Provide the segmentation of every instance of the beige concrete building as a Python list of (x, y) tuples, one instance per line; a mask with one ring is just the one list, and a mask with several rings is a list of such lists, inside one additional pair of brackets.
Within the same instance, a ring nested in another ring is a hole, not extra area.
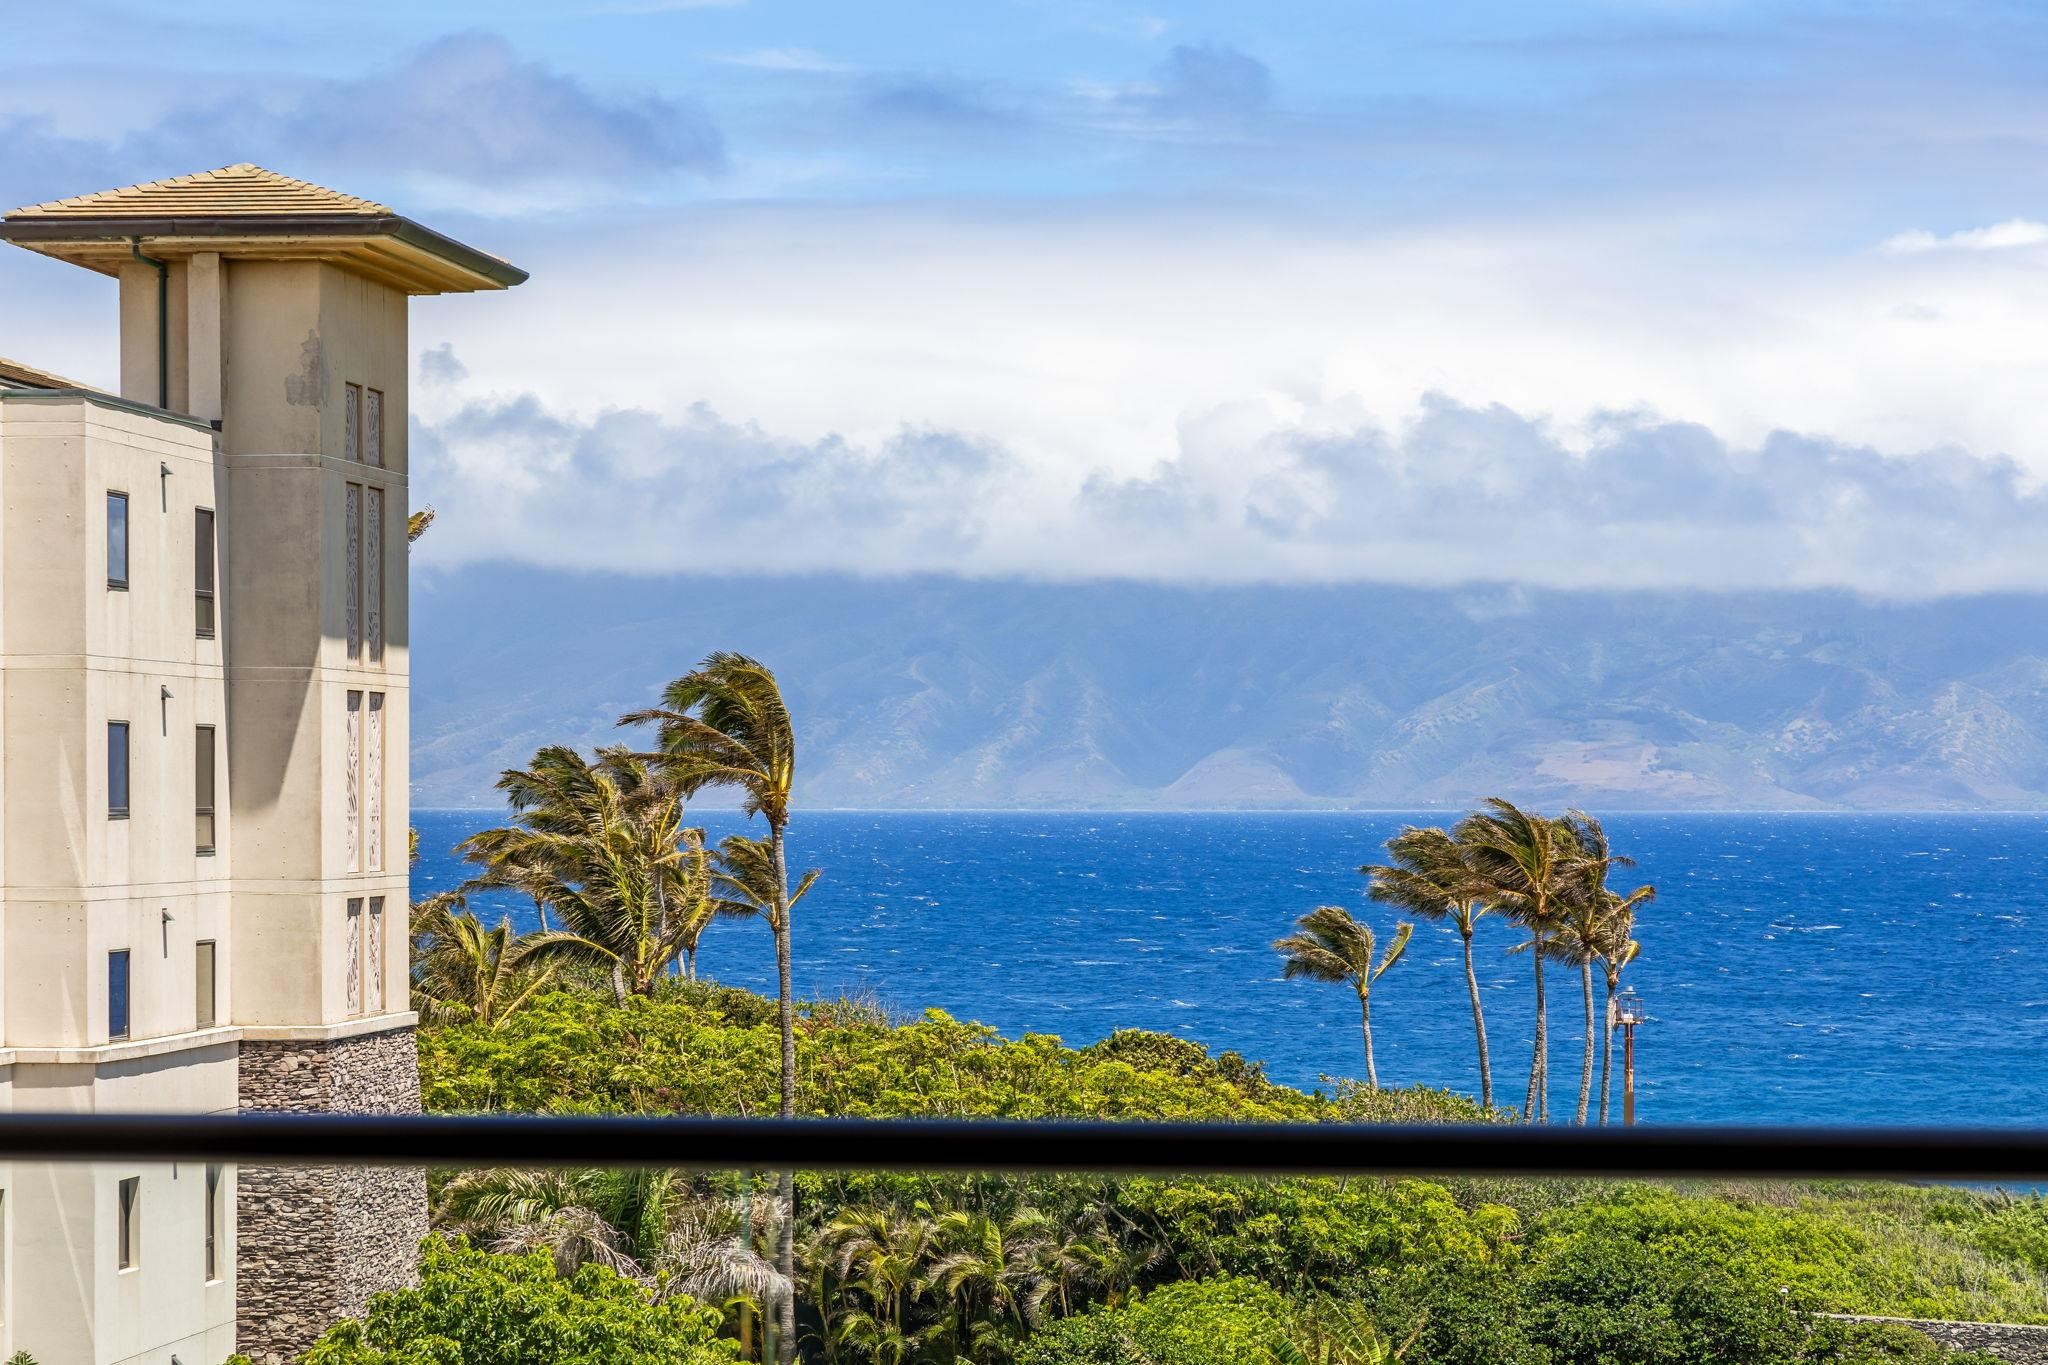
[[(411, 295), (507, 288), (524, 273), (374, 204), (246, 165), (19, 209), (0, 219), (0, 239), (118, 280), (120, 392), (101, 392), (0, 360), (0, 1108), (46, 1111), (409, 1110), (419, 1103), (407, 983), (407, 300)], [(377, 1289), (406, 1279), (426, 1214), (417, 1174), (186, 1166), (0, 1166), (0, 1358), (24, 1348), (46, 1365), (214, 1365), (236, 1349), (276, 1361)], [(22, 353), (34, 339), (0, 337), (0, 348)]]

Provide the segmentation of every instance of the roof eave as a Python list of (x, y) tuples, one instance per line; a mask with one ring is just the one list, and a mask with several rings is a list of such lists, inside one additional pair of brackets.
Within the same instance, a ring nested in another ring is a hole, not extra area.
[(529, 273), (402, 216), (329, 213), (219, 215), (10, 217), (0, 220), (0, 239), (31, 249), (68, 243), (161, 238), (246, 238), (272, 235), (296, 237), (347, 237), (386, 236), (443, 260), (495, 288), (508, 288), (526, 281)]

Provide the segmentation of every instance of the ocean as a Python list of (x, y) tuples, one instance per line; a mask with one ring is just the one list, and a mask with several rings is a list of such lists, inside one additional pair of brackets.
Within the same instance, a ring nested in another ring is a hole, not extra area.
[[(2048, 1119), (2048, 815), (1742, 813), (1606, 815), (1614, 849), (1638, 860), (1615, 884), (1655, 883), (1659, 895), (1638, 920), (1642, 957), (1626, 974), (1649, 1008), (1637, 1037), (1639, 1121), (1820, 1124), (2031, 1124)], [(1049, 1032), (1079, 1046), (1121, 1027), (1161, 1030), (1263, 1061), (1274, 1079), (1301, 1086), (1363, 1073), (1356, 1004), (1347, 988), (1283, 980), (1270, 943), (1316, 904), (1343, 904), (1386, 932), (1394, 915), (1367, 902), (1357, 866), (1383, 857), (1382, 842), (1404, 822), (1443, 823), (1445, 813), (1178, 813), (798, 812), (791, 830), (791, 866), (825, 871), (794, 923), (795, 979), (800, 995), (860, 989), (907, 1013), (933, 1006), (1013, 1034)], [(1478, 1092), (1471, 1019), (1454, 930), (1427, 925), (1374, 991), (1374, 1030), (1381, 1081)], [(1483, 921), (1477, 955), (1498, 1099), (1519, 1104), (1527, 1083), (1533, 1017), (1529, 964), (1510, 925)], [(1549, 967), (1552, 1118), (1569, 1117), (1576, 1101), (1583, 1017), (1575, 974)], [(412, 877), (415, 897), (457, 885), (466, 874), (451, 846), (500, 818), (491, 811), (415, 811), (423, 853)], [(699, 971), (732, 984), (772, 990), (773, 955), (764, 925), (714, 924), (703, 940)], [(531, 902), (479, 897), (476, 908), (532, 927)], [(713, 838), (741, 827), (733, 812), (693, 812)]]

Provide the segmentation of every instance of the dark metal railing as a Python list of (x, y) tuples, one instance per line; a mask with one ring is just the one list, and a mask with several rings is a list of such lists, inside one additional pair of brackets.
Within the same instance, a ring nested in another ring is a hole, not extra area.
[(521, 1166), (1284, 1175), (1424, 1175), (1487, 1174), (1566, 1177), (1872, 1178), (1942, 1181), (2030, 1181), (2048, 1177), (2048, 1129), (1646, 1127), (1590, 1129), (1496, 1126), (1281, 1125), (1086, 1121), (779, 1119), (706, 1117), (464, 1116), (289, 1114), (191, 1115), (0, 1114), (0, 1160), (80, 1161), (125, 1160), (440, 1166)]

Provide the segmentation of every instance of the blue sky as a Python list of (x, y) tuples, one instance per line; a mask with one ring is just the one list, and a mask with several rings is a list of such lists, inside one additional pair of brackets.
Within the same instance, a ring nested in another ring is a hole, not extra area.
[[(1890, 595), (2048, 587), (2037, 480), (2048, 464), (2039, 357), (2048, 353), (2048, 8), (2016, 4), (1587, 3), (1158, 5), (1020, 0), (974, 5), (611, 2), (590, 4), (198, 5), (177, 21), (109, 2), (40, 9), (0, 50), (0, 199), (17, 204), (245, 159), (380, 199), (532, 268), (534, 282), (508, 296), (420, 304), (416, 497), (443, 509), (428, 563), (501, 557), (652, 572), (721, 566), (772, 537), (800, 569), (997, 575), (1703, 586), (1837, 585)], [(0, 252), (0, 352), (104, 381), (112, 368), (110, 292), (91, 275)]]

